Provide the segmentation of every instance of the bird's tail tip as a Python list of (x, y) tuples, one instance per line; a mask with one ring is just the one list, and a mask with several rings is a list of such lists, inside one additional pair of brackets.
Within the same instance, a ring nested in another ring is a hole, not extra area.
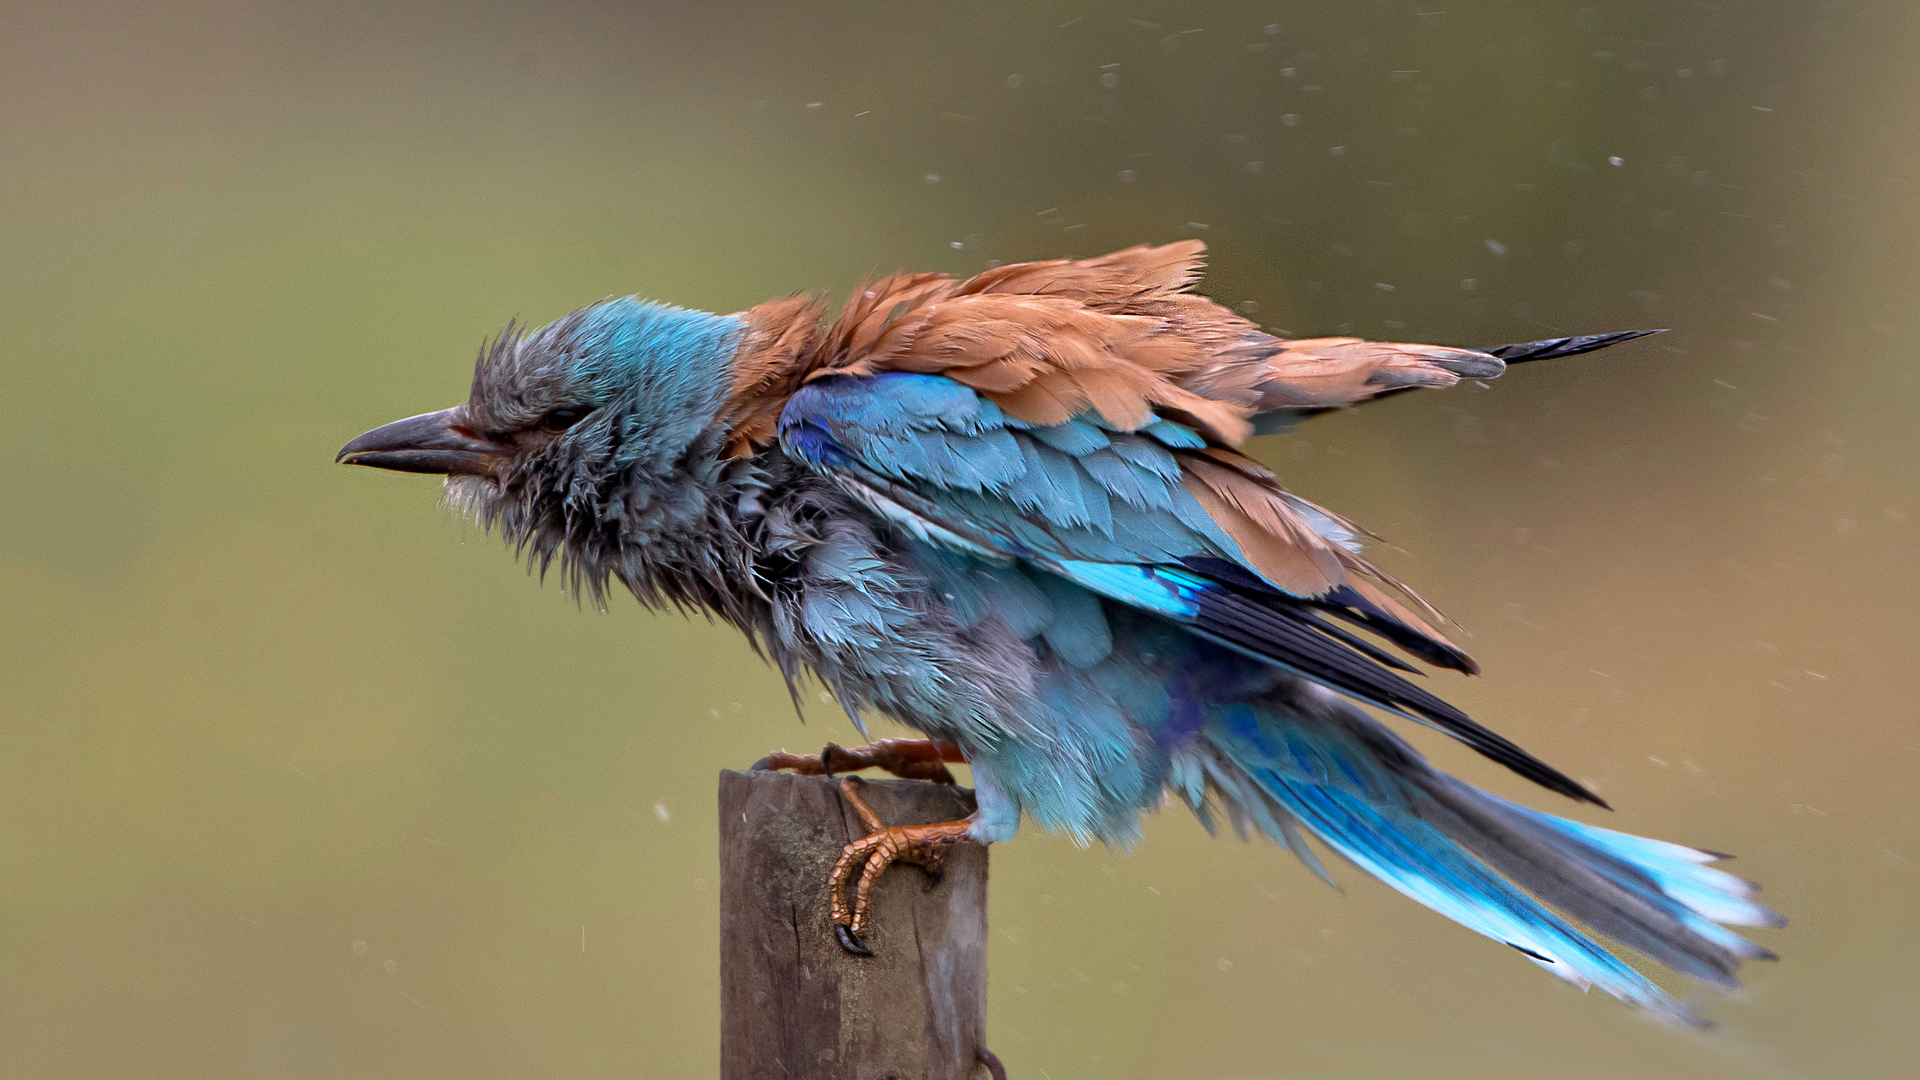
[[(1652, 880), (1661, 892), (1702, 920), (1729, 925), (1774, 928), (1787, 926), (1787, 918), (1753, 898), (1761, 891), (1758, 885), (1710, 865), (1732, 857), (1726, 854), (1616, 831), (1562, 818), (1498, 799), (1510, 809), (1629, 864)], [(1778, 960), (1777, 954), (1728, 933), (1711, 937), (1745, 959)]]
[[(1601, 828), (1518, 805), (1424, 767), (1401, 775), (1411, 785), (1387, 800), (1343, 783), (1315, 781), (1316, 772), (1333, 777), (1327, 762), (1353, 761), (1336, 746), (1319, 746), (1297, 734), (1281, 742), (1289, 756), (1277, 765), (1263, 745), (1223, 744), (1197, 762), (1197, 773), (1265, 832), (1302, 854), (1299, 832), (1311, 832), (1335, 851), (1388, 885), (1478, 933), (1508, 944), (1553, 975), (1583, 989), (1592, 986), (1653, 1015), (1686, 1026), (1708, 1026), (1700, 1015), (1609, 949), (1621, 947), (1722, 992), (1737, 991), (1740, 964), (1774, 955), (1728, 927), (1782, 927), (1786, 919), (1757, 901), (1758, 886), (1712, 866), (1717, 856), (1686, 846)], [(1202, 784), (1189, 783), (1188, 801), (1199, 805)]]

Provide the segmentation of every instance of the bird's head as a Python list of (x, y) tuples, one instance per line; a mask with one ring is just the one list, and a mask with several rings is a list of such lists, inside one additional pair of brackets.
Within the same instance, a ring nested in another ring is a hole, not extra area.
[(469, 398), (459, 405), (380, 426), (350, 441), (337, 455), (342, 463), (447, 476), (448, 498), (544, 564), (559, 552), (592, 580), (615, 568), (622, 547), (643, 546), (707, 510), (688, 503), (686, 478), (718, 467), (713, 423), (728, 394), (730, 363), (742, 331), (741, 320), (627, 298), (594, 304), (529, 333), (512, 324), (479, 354)]

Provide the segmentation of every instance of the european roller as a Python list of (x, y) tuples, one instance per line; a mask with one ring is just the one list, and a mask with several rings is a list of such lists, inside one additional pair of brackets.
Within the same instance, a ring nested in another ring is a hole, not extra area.
[(1476, 663), (1443, 635), (1441, 614), (1366, 557), (1360, 527), (1288, 491), (1244, 449), (1249, 439), (1383, 395), (1499, 376), (1508, 363), (1587, 352), (1640, 334), (1606, 334), (1479, 350), (1341, 338), (1281, 340), (1195, 291), (1204, 245), (1190, 241), (1096, 257), (1001, 266), (964, 280), (936, 274), (901, 274), (863, 285), (833, 319), (818, 299), (790, 296), (723, 316), (630, 298), (600, 301), (535, 330), (513, 325), (481, 351), (466, 402), (367, 431), (339, 452), (344, 463), (445, 475), (448, 498), (541, 570), (557, 565), (569, 586), (599, 601), (617, 582), (645, 605), (705, 611), (742, 630), (790, 682), (815, 676), (856, 721), (881, 714), (921, 734), (808, 756), (776, 753), (760, 765), (826, 775), (879, 766), (904, 776), (949, 781), (948, 762), (970, 766), (978, 810), (957, 822), (890, 827), (866, 810), (852, 779), (842, 789), (873, 832), (847, 846), (834, 871), (830, 918), (847, 950), (868, 952), (868, 901), (875, 878), (894, 860), (935, 861), (944, 845), (1009, 841), (1025, 819), (1080, 840), (1132, 844), (1143, 812), (1178, 800), (1205, 822), (1270, 837), (1326, 878), (1310, 837), (1403, 894), (1516, 951), (1556, 976), (1682, 1023), (1695, 1016), (1602, 941), (1727, 991), (1743, 961), (1772, 955), (1724, 927), (1784, 924), (1709, 852), (1597, 827), (1507, 801), (1439, 771), (1392, 729), (1389, 717), (1439, 730), (1554, 793), (1605, 807), (1587, 788), (1404, 677), (1421, 664), (1475, 674)]

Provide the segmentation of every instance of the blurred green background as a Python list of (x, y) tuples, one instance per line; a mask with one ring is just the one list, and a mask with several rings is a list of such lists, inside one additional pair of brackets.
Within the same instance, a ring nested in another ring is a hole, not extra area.
[[(1793, 922), (1741, 998), (1705, 1002), (1718, 1033), (1671, 1032), (1574, 990), (1342, 866), (1340, 896), (1270, 846), (1208, 838), (1183, 811), (1156, 817), (1136, 854), (1086, 851), (1034, 831), (994, 852), (991, 1041), (1018, 1078), (1861, 1077), (1908, 1075), (1920, 1046), (1920, 737), (1906, 680), (1915, 667), (1920, 186), (1920, 7), (1898, 0), (922, 4), (429, 4), (8, 4), (0, 28), (0, 1077), (586, 1078), (710, 1076), (717, 1060), (714, 773), (772, 750), (852, 737), (831, 706), (797, 725), (783, 687), (732, 631), (619, 603), (601, 615), (526, 577), (496, 543), (439, 509), (435, 481), (335, 467), (334, 449), (365, 427), (462, 398), (474, 349), (512, 315), (544, 321), (593, 298), (633, 292), (720, 311), (897, 268), (955, 271), (1198, 235), (1213, 245), (1210, 293), (1282, 331), (1478, 344), (1660, 324), (1673, 333), (1606, 353), (1329, 418), (1259, 450), (1291, 486), (1390, 537), (1381, 559), (1458, 618), (1488, 677), (1439, 680), (1457, 702), (1605, 794), (1612, 826), (1732, 852)], [(1443, 764), (1502, 793), (1577, 812), (1460, 749), (1416, 735)]]

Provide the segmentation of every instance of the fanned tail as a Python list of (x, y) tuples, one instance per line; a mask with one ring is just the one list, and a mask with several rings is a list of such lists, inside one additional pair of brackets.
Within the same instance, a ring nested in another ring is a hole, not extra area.
[(1407, 745), (1345, 704), (1320, 702), (1301, 720), (1235, 705), (1175, 765), (1173, 785), (1209, 824), (1209, 802), (1223, 804), (1243, 835), (1250, 824), (1289, 847), (1323, 877), (1327, 876), (1299, 836), (1303, 829), (1390, 887), (1477, 932), (1511, 946), (1553, 974), (1583, 988), (1591, 986), (1670, 1021), (1701, 1027), (1706, 1022), (1595, 939), (1603, 937), (1697, 980), (1731, 992), (1741, 962), (1775, 957), (1720, 925), (1781, 926), (1786, 920), (1753, 899), (1757, 886), (1707, 865), (1723, 856), (1570, 821), (1509, 802), (1435, 771)]

